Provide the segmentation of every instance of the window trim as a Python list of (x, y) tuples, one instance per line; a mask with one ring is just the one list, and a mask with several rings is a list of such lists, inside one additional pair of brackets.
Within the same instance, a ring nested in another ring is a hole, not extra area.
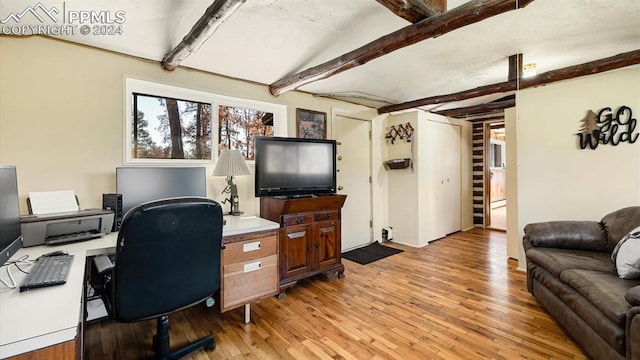
[[(219, 140), (218, 136), (219, 116), (219, 106), (243, 107), (273, 113), (274, 119), (273, 128), (275, 136), (287, 136), (287, 106), (285, 105), (235, 97), (171, 85), (148, 81), (136, 78), (125, 76), (124, 92), (125, 102), (123, 120), (123, 146), (124, 150), (123, 159), (123, 165), (172, 165), (183, 166), (208, 163), (217, 161)], [(172, 98), (211, 104), (212, 108), (211, 131), (211, 159), (166, 159), (132, 158), (132, 139), (130, 135), (133, 131), (131, 117), (133, 110), (133, 93), (147, 94), (152, 96)], [(253, 163), (252, 159), (247, 162)]]

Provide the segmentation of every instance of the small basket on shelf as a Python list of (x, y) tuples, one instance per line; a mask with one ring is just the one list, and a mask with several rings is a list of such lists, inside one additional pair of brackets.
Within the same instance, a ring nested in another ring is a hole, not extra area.
[(409, 167), (410, 163), (410, 158), (402, 158), (398, 159), (392, 159), (385, 162), (384, 163), (385, 168), (388, 170), (404, 169)]

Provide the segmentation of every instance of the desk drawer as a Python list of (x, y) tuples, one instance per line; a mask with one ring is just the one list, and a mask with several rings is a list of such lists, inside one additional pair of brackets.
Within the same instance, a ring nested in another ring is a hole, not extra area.
[(309, 213), (304, 213), (306, 214), (299, 214), (289, 215), (283, 216), (283, 225), (286, 226), (290, 226), (306, 224), (312, 223), (314, 218), (313, 219), (313, 214)]
[(264, 257), (270, 255), (277, 254), (277, 234), (264, 237), (258, 238), (237, 242), (225, 244), (225, 248), (223, 251), (223, 265), (227, 265), (235, 263), (247, 261)]
[(338, 219), (338, 212), (336, 211), (330, 211), (328, 212), (319, 212), (315, 213), (315, 221), (319, 221), (336, 220)]
[(222, 290), (222, 312), (229, 310), (257, 299), (276, 294), (279, 290), (278, 265), (278, 256), (276, 254), (246, 262), (225, 265), (223, 271), (223, 280), (224, 286)]

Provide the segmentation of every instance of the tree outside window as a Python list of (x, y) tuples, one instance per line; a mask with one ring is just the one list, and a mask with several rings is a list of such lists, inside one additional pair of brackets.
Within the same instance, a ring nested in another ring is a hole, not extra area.
[(222, 105), (218, 107), (219, 111), (219, 142), (218, 149), (219, 153), (222, 149), (238, 149), (242, 153), (246, 160), (254, 160), (255, 153), (254, 142), (256, 136), (273, 136), (274, 132), (273, 127), (273, 113), (266, 112), (248, 108), (225, 106)]
[(206, 163), (216, 160), (222, 149), (239, 149), (248, 162), (255, 158), (254, 142), (256, 136), (287, 136), (287, 107), (283, 105), (221, 95), (198, 90), (151, 82), (128, 77), (126, 81), (124, 121), (125, 135), (125, 164), (153, 164), (180, 165), (187, 163)]
[(211, 159), (211, 132), (212, 108), (211, 104), (133, 93), (133, 131), (132, 152), (133, 158), (166, 159)]

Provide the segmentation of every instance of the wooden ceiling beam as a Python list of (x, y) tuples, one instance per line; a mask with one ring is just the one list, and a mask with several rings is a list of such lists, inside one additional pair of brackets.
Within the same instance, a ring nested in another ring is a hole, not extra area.
[(171, 71), (175, 69), (178, 65), (190, 55), (198, 50), (208, 39), (240, 6), (246, 2), (246, 0), (215, 0), (206, 10), (202, 17), (195, 24), (190, 31), (176, 47), (166, 54), (161, 62), (162, 67), (166, 70)]
[(509, 81), (515, 80), (522, 77), (523, 69), (523, 54), (519, 53), (520, 54), (515, 54), (509, 57), (508, 80)]
[(471, 24), (476, 23), (493, 16), (524, 7), (534, 0), (472, 0), (456, 8), (435, 16), (427, 18), (415, 24), (409, 25), (394, 32), (377, 39), (359, 48), (324, 63), (283, 78), (271, 84), (268, 89), (272, 95), (277, 96), (284, 92), (296, 89), (306, 84), (330, 77), (347, 70), (364, 64), (372, 60), (399, 49), (417, 43), (426, 39), (437, 37)]
[(487, 95), (512, 91), (517, 90), (517, 80), (483, 86), (472, 89), (444, 95), (440, 95), (411, 101), (399, 104), (382, 107), (377, 110), (379, 114), (405, 110), (427, 105), (440, 104), (450, 102), (460, 101)]
[(387, 8), (396, 15), (412, 23), (416, 23), (429, 17), (434, 16), (446, 11), (446, 0), (442, 1), (429, 1), (435, 3), (435, 6), (426, 3), (422, 0), (375, 0), (379, 3)]
[(486, 114), (491, 114), (504, 111), (504, 109), (516, 106), (515, 105), (515, 98), (506, 100), (466, 107), (451, 109), (433, 112), (445, 116), (461, 118)]
[(531, 78), (527, 78), (517, 79), (505, 82), (483, 86), (472, 89), (454, 93), (424, 98), (399, 104), (381, 107), (377, 110), (379, 114), (416, 108), (422, 106), (465, 100), (486, 95), (511, 91), (533, 87), (555, 82), (603, 72), (634, 65), (640, 64), (640, 50), (636, 50), (593, 61), (546, 72)]

